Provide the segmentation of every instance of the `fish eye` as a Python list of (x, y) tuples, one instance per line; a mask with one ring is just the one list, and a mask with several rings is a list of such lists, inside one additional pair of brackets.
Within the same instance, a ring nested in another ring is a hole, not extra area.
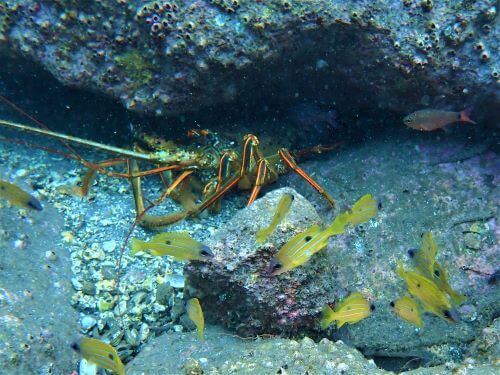
[(375, 310), (375, 305), (373, 304), (370, 305), (370, 310), (373, 311)]
[(273, 270), (276, 270), (282, 268), (282, 265), (279, 263), (277, 263), (273, 265)]
[(165, 243), (167, 245), (171, 245), (171, 241), (170, 240), (166, 240)]
[(449, 319), (451, 319), (451, 314), (448, 310), (444, 310), (444, 312), (443, 312), (445, 317)]
[(213, 255), (213, 254), (207, 246), (203, 245), (200, 251), (200, 254), (203, 256), (208, 257), (212, 257)]
[(114, 356), (112, 354), (108, 354), (108, 358), (111, 360), (114, 360)]
[(305, 239), (306, 242), (309, 242), (312, 238), (312, 236), (306, 236)]
[(435, 269), (437, 270), (434, 270), (434, 274), (436, 277), (440, 277), (440, 274), (439, 270)]
[(413, 249), (410, 249), (408, 250), (408, 254), (412, 259), (415, 255), (415, 250)]
[(378, 209), (381, 210), (382, 208), (383, 207), (381, 202), (378, 202)]
[(422, 284), (418, 283), (415, 285), (419, 288), (422, 286), (420, 285)]
[(395, 305), (394, 301), (391, 301), (390, 304), (391, 307), (394, 307)]

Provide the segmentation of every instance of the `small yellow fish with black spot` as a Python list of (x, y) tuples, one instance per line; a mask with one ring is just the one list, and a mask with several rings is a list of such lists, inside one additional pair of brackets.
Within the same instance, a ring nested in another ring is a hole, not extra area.
[(408, 252), (414, 263), (418, 271), (424, 276), (431, 280), (443, 291), (448, 294), (454, 305), (458, 306), (466, 300), (466, 297), (460, 294), (453, 289), (448, 282), (446, 270), (437, 262), (436, 257), (438, 249), (431, 232), (425, 232), (422, 237), (422, 244), (420, 249), (410, 249)]
[(392, 307), (394, 312), (403, 319), (408, 322), (420, 328), (424, 325), (421, 315), (420, 309), (417, 303), (414, 299), (409, 296), (404, 296), (394, 301), (390, 302), (390, 306)]
[(188, 316), (193, 322), (197, 328), (198, 338), (203, 341), (204, 323), (204, 318), (203, 313), (200, 302), (197, 298), (190, 298), (186, 303), (186, 309)]
[(284, 218), (287, 214), (295, 197), (291, 194), (284, 194), (280, 199), (276, 211), (270, 224), (268, 227), (260, 229), (256, 235), (256, 241), (258, 244), (262, 244), (270, 234), (274, 231), (277, 226)]
[(449, 322), (458, 322), (460, 319), (456, 310), (452, 306), (448, 297), (433, 281), (414, 271), (405, 271), (401, 263), (398, 263), (397, 274), (405, 280), (409, 293), (415, 297), (421, 302), (424, 309)]
[(1, 197), (7, 200), (13, 205), (18, 207), (23, 208), (34, 210), (41, 211), (43, 208), (39, 201), (35, 198), (20, 188), (16, 185), (6, 181), (0, 180), (0, 197)]
[(156, 235), (149, 241), (144, 241), (134, 238), (131, 239), (131, 255), (136, 255), (138, 252), (143, 251), (155, 256), (163, 256), (167, 255), (172, 256), (175, 260), (184, 261), (192, 260), (207, 261), (213, 257), (211, 250), (205, 245), (195, 240), (186, 232), (167, 232)]
[(79, 343), (74, 343), (70, 346), (86, 360), (95, 364), (100, 367), (113, 372), (119, 375), (125, 375), (125, 367), (114, 348), (110, 345), (100, 340), (86, 337), (83, 337)]
[(370, 304), (368, 300), (359, 292), (352, 293), (340, 302), (336, 308), (334, 309), (327, 305), (323, 307), (320, 323), (322, 329), (325, 329), (332, 324), (333, 320), (337, 322), (337, 327), (339, 328), (346, 324), (354, 324), (370, 316), (374, 309), (374, 305)]
[(342, 213), (338, 215), (330, 226), (323, 230), (316, 224), (309, 228), (304, 232), (298, 234), (288, 241), (278, 252), (271, 261), (268, 267), (267, 274), (270, 276), (275, 276), (293, 269), (307, 262), (313, 255), (326, 247), (331, 236), (337, 235), (345, 233), (345, 229), (348, 224), (356, 225), (365, 222), (377, 214), (377, 203), (369, 193), (357, 201), (351, 210)]

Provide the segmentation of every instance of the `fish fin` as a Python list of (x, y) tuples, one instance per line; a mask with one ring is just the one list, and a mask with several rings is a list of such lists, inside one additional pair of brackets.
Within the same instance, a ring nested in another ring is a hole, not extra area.
[(472, 120), (470, 116), (471, 116), (473, 108), (471, 107), (469, 107), (460, 112), (460, 121), (469, 123), (473, 124), (477, 124), (476, 122)]
[(328, 305), (325, 305), (322, 310), (320, 324), (322, 329), (327, 329), (331, 323), (333, 319), (335, 313), (332, 308)]
[(457, 292), (450, 288), (451, 289), (447, 291), (447, 293), (455, 306), (459, 306), (460, 305), (467, 299), (466, 296), (463, 295)]
[(143, 247), (144, 241), (142, 241), (136, 238), (131, 238), (131, 255), (136, 255), (136, 253), (142, 251), (143, 249)]
[(401, 278), (405, 279), (405, 271), (403, 265), (404, 264), (400, 261), (397, 261), (397, 265), (396, 272)]
[(256, 241), (258, 244), (262, 244), (265, 241), (269, 234), (267, 229), (261, 229), (257, 231), (256, 236)]

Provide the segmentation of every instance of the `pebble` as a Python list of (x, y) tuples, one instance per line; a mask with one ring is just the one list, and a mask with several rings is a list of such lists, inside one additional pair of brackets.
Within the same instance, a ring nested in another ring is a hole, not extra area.
[(85, 315), (81, 320), (81, 325), (83, 329), (87, 331), (91, 329), (95, 326), (97, 322), (95, 318), (89, 315)]
[(346, 373), (349, 369), (349, 365), (348, 365), (345, 363), (340, 363), (337, 367), (338, 372), (341, 373)]
[(174, 325), (173, 328), (174, 332), (182, 332), (183, 330), (183, 326), (181, 325)]
[(24, 249), (26, 246), (26, 242), (22, 240), (19, 239), (14, 241), (14, 247), (17, 249)]
[(25, 169), (20, 169), (15, 173), (16, 177), (26, 177), (28, 175), (28, 171)]
[(105, 252), (112, 252), (115, 250), (116, 246), (117, 245), (115, 240), (109, 240), (104, 242), (102, 247)]
[(51, 250), (49, 250), (45, 252), (45, 256), (47, 260), (51, 261), (55, 261), (57, 260), (57, 256), (55, 252)]
[(173, 288), (180, 289), (184, 288), (185, 283), (185, 279), (183, 275), (173, 274), (169, 274), (165, 279), (165, 281), (169, 283)]

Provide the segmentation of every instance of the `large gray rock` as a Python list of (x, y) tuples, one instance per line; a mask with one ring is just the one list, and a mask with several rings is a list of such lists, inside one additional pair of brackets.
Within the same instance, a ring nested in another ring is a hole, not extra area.
[[(285, 188), (275, 190), (255, 202), (251, 206), (240, 211), (206, 243), (216, 255), (211, 263), (190, 263), (185, 267), (186, 289), (188, 293), (201, 299), (208, 318), (223, 324), (243, 335), (249, 335), (260, 333), (296, 332), (315, 325), (316, 316), (323, 305), (334, 298), (334, 293), (337, 288), (331, 269), (323, 253), (319, 253), (304, 267), (299, 267), (288, 273), (275, 277), (267, 277), (266, 272), (271, 258), (287, 240), (311, 226), (321, 221), (312, 205), (294, 190)], [(279, 200), (284, 193), (292, 193), (295, 198), (288, 214), (285, 219), (263, 245), (258, 246), (255, 241), (255, 234), (258, 229), (268, 226)]]
[(377, 368), (373, 361), (366, 360), (361, 353), (339, 341), (334, 343), (326, 339), (316, 343), (307, 337), (298, 341), (281, 338), (261, 338), (254, 340), (245, 340), (219, 328), (213, 327), (207, 327), (205, 334), (205, 341), (200, 342), (194, 333), (182, 334), (172, 332), (163, 335), (151, 341), (127, 367), (127, 374), (188, 374), (192, 375), (199, 374), (304, 374), (381, 374), (388, 373)]
[(69, 281), (71, 277), (69, 251), (58, 244), (63, 228), (63, 219), (56, 209), (45, 202), (43, 212), (27, 212), (5, 207), (5, 202), (1, 200), (0, 217), (0, 248), (2, 252), (0, 259), (0, 372), (7, 374), (70, 374), (76, 367), (76, 357), (70, 347), (71, 340), (78, 334), (78, 315), (70, 304), (72, 289)]
[[(36, 60), (65, 84), (101, 91), (121, 100), (127, 108), (159, 115), (180, 113), (210, 105), (239, 101), (248, 105), (268, 103), (270, 95), (277, 100), (290, 100), (296, 93), (328, 103), (365, 105), (407, 112), (429, 105), (459, 109), (466, 104), (481, 106), (480, 116), (494, 115), (488, 105), (498, 101), (498, 34), (497, 9), (494, 0), (460, 1), (363, 0), (359, 1), (329, 0), (310, 1), (280, 0), (256, 1), (252, 0), (126, 1), (106, 0), (95, 2), (52, 1), (48, 2), (24, 0), (0, 2), (0, 44)], [(254, 96), (257, 89), (263, 96)]]

